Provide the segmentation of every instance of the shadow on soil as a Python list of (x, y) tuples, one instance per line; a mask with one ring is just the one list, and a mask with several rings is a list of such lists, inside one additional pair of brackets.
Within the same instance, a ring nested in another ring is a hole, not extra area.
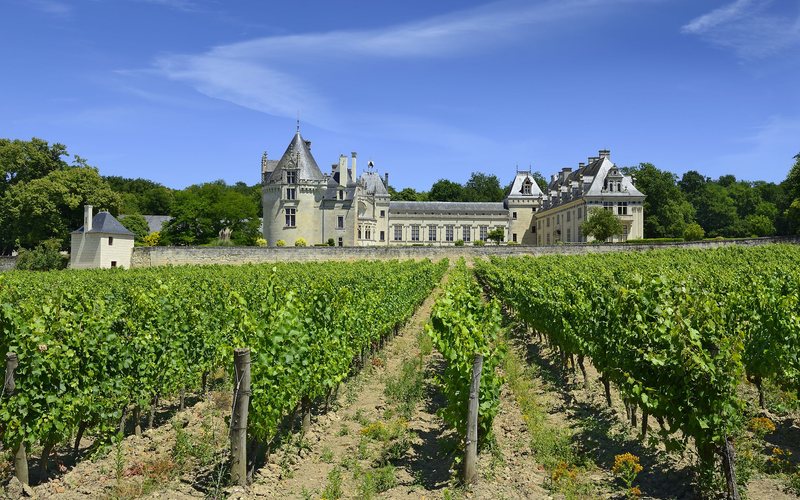
[(576, 379), (570, 369), (564, 377), (560, 361), (553, 352), (534, 336), (512, 329), (514, 344), (523, 347), (528, 364), (539, 368), (538, 372), (549, 388), (559, 396), (559, 405), (554, 411), (563, 413), (573, 433), (573, 442), (579, 452), (589, 457), (603, 470), (612, 471), (615, 455), (628, 452), (638, 456), (643, 469), (636, 481), (645, 497), (664, 499), (681, 499), (698, 498), (693, 487), (694, 473), (689, 464), (677, 464), (675, 460), (659, 450), (648, 446), (622, 430), (625, 426), (613, 408), (608, 408), (602, 395), (603, 388), (598, 380), (590, 380), (590, 391), (597, 391), (582, 398), (576, 397), (579, 392), (586, 392), (579, 374)]
[[(396, 466), (404, 467), (415, 478), (415, 482), (429, 491), (443, 488), (449, 485), (450, 472), (453, 462), (455, 445), (453, 441), (452, 432), (447, 429), (441, 421), (437, 420), (436, 424), (427, 429), (415, 430), (420, 442), (412, 445), (413, 452), (394, 462)], [(431, 363), (426, 377), (424, 403), (426, 413), (434, 414), (446, 404), (445, 398), (432, 378), (443, 369), (443, 361), (439, 359)]]

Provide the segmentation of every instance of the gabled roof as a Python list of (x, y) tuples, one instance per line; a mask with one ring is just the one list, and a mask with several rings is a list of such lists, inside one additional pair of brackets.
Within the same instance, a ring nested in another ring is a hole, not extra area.
[(321, 181), (325, 179), (310, 151), (310, 146), (302, 137), (299, 131), (298, 131), (284, 153), (267, 180), (268, 183), (276, 182), (280, 182), (283, 177), (282, 172), (288, 169), (298, 169), (298, 180), (306, 180)]
[[(99, 233), (125, 235), (134, 236), (134, 234), (126, 228), (115, 218), (108, 211), (102, 211), (95, 215), (92, 220), (92, 229), (87, 232), (90, 233)], [(84, 226), (81, 226), (71, 234), (80, 234), (84, 233)]]
[[(543, 194), (536, 181), (533, 177), (530, 172), (522, 171), (524, 172), (517, 172), (510, 191), (507, 197), (510, 198), (532, 198), (541, 197)], [(523, 185), (528, 179), (531, 184), (531, 189), (530, 194), (523, 194)]]
[(368, 170), (361, 174), (360, 180), (363, 184), (366, 194), (381, 196), (388, 196), (389, 194), (381, 176), (376, 172)]

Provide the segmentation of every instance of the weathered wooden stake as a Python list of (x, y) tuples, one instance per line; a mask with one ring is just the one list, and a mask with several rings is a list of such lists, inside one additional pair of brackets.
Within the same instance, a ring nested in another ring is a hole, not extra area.
[(246, 486), (247, 480), (247, 427), (249, 400), (251, 392), (250, 355), (249, 349), (236, 348), (234, 352), (235, 382), (230, 436), (232, 461), (231, 470), (231, 481), (234, 485)]
[(155, 394), (150, 408), (147, 427), (152, 430), (154, 424), (154, 420), (157, 406), (159, 401), (159, 395)]
[(723, 467), (726, 478), (728, 498), (730, 500), (740, 500), (741, 498), (739, 494), (736, 480), (735, 467), (735, 452), (733, 443), (731, 438), (727, 437), (724, 442), (722, 447), (723, 455)]
[(141, 412), (140, 408), (137, 404), (134, 408), (133, 412), (134, 426), (135, 424), (134, 432), (136, 436), (141, 436), (142, 432), (141, 423)]
[(307, 395), (302, 397), (301, 405), (302, 409), (302, 433), (306, 433), (310, 429), (311, 423), (311, 400)]
[(127, 406), (123, 407), (119, 425), (119, 432), (120, 436), (124, 436), (125, 430), (125, 426), (127, 418)]
[(483, 362), (483, 356), (477, 353), (474, 358), (469, 396), (465, 458), (464, 463), (464, 484), (472, 484), (476, 482), (478, 477), (477, 468), (478, 422), (479, 398), (480, 380)]
[[(15, 474), (18, 480), (24, 485), (29, 485), (29, 476), (26, 449), (24, 443), (20, 443), (15, 452), (15, 459), (14, 463), (15, 469)], [(14, 392), (16, 387), (14, 379), (14, 374), (19, 363), (17, 354), (9, 351), (6, 355), (6, 366), (3, 391), (6, 395), (11, 396)]]
[(648, 422), (649, 414), (648, 410), (644, 409), (642, 411), (641, 440), (642, 438), (643, 442), (646, 438), (647, 433), (648, 429)]

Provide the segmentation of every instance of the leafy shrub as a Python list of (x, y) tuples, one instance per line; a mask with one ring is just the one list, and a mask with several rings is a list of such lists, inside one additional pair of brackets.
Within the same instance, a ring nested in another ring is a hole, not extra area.
[(327, 245), (331, 247), (335, 246), (335, 243), (334, 238), (329, 238), (327, 241)]
[(16, 269), (22, 270), (41, 271), (64, 269), (68, 265), (69, 258), (60, 253), (60, 240), (56, 239), (50, 239), (41, 243), (35, 248), (31, 250), (20, 250), (16, 263)]
[(696, 241), (701, 240), (705, 237), (705, 232), (703, 228), (697, 223), (692, 223), (687, 225), (684, 231), (684, 240), (689, 241)]
[(454, 244), (455, 246), (462, 247), (464, 246), (464, 241), (460, 239), (458, 240), (456, 240)]
[(482, 240), (475, 240), (473, 243), (474, 246), (484, 246), (485, 244), (486, 243)]
[(263, 238), (257, 238), (255, 242), (256, 246), (261, 247), (263, 247), (267, 246), (267, 241)]
[(307, 245), (307, 243), (305, 239), (301, 237), (295, 240), (294, 245), (296, 247), (306, 247)]
[(119, 221), (123, 226), (134, 234), (135, 242), (141, 242), (149, 233), (149, 227), (145, 218), (139, 214), (133, 214), (122, 217)]
[(280, 239), (278, 241), (277, 239), (276, 246), (279, 247), (283, 247), (287, 244), (286, 243), (284, 240)]
[(157, 246), (161, 244), (161, 234), (158, 230), (145, 236), (142, 240), (143, 246)]

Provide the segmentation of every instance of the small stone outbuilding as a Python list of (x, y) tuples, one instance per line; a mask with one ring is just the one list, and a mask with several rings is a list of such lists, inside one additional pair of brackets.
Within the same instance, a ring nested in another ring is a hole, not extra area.
[(71, 233), (70, 268), (99, 268), (130, 267), (134, 244), (134, 234), (125, 227), (107, 211), (101, 211), (92, 217), (92, 205), (86, 205), (84, 211), (84, 225)]

